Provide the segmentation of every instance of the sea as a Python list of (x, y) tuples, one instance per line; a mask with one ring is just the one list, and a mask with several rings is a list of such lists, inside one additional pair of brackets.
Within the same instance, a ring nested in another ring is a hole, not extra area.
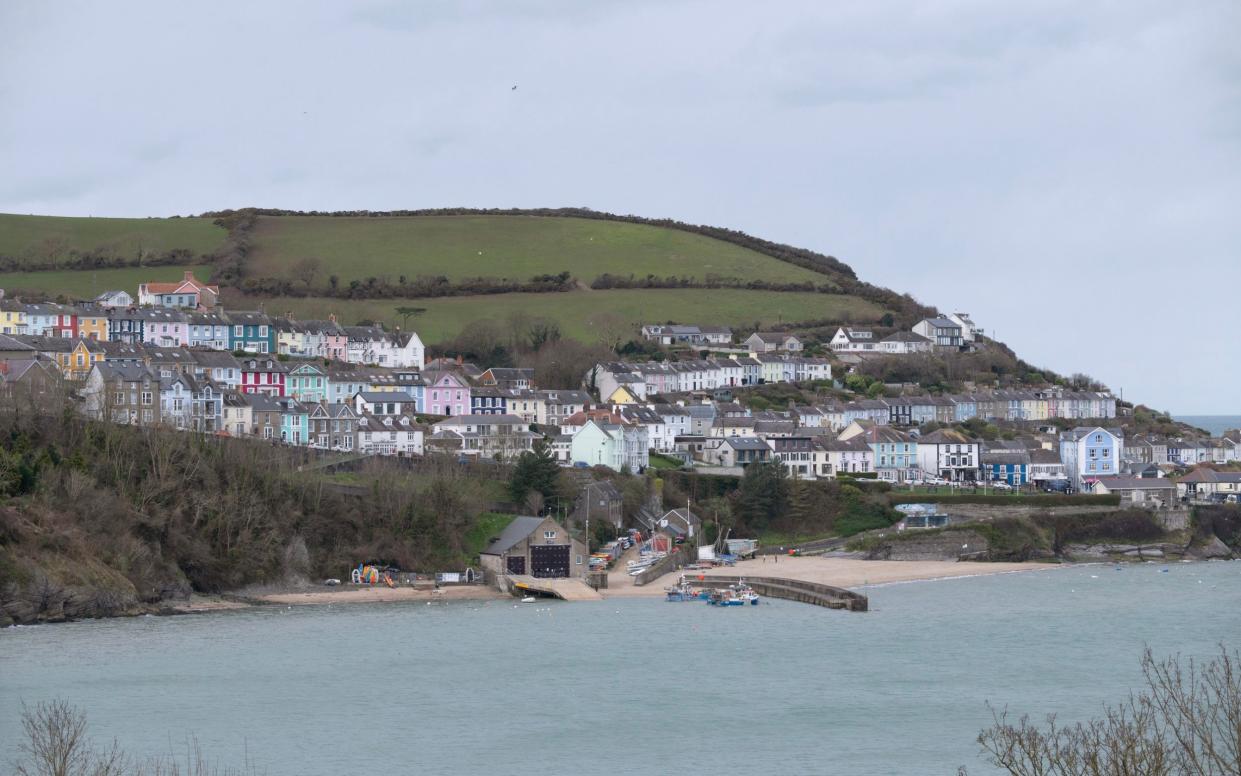
[(95, 741), (117, 743), (132, 754), (183, 754), (193, 740), (214, 764), (269, 774), (792, 774), (903, 775), (992, 773), (974, 740), (992, 718), (989, 706), (1038, 719), (1055, 712), (1061, 721), (1087, 719), (1140, 685), (1142, 650), (1200, 658), (1241, 640), (1241, 562), (1087, 566), (869, 587), (871, 611), (855, 614), (778, 600), (740, 609), (635, 598), (584, 603), (487, 601), (430, 606), (420, 603), (260, 608), (174, 617), (150, 617), (9, 628), (0, 631), (0, 762), (17, 757), (22, 704), (63, 698), (87, 713)]
[(1177, 420), (1205, 430), (1216, 436), (1223, 434), (1227, 430), (1241, 428), (1241, 415), (1213, 415), (1197, 416), (1188, 415), (1174, 417)]

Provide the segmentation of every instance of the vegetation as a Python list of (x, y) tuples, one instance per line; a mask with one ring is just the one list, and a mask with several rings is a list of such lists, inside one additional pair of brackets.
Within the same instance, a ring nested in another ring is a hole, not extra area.
[(1105, 707), (1101, 717), (1070, 725), (1059, 724), (1055, 714), (1049, 714), (1043, 726), (1032, 722), (1027, 715), (1011, 722), (1008, 710), (993, 711), (994, 724), (980, 733), (977, 740), (989, 764), (1015, 776), (1101, 776), (1105, 774), (1141, 774), (1145, 776), (1212, 776), (1241, 773), (1241, 655), (1221, 645), (1218, 656), (1206, 661), (1173, 657), (1158, 661), (1147, 648), (1141, 662), (1145, 686), (1119, 704)]
[(710, 275), (748, 280), (822, 282), (821, 273), (783, 262), (750, 249), (701, 235), (651, 225), (577, 218), (478, 214), (474, 215), (396, 217), (260, 216), (253, 230), (252, 247), (247, 260), (247, 274), (252, 277), (289, 277), (299, 261), (314, 259), (321, 263), (323, 275), (337, 274), (343, 283), (367, 277), (442, 276), (456, 280), (471, 277), (522, 278), (565, 271), (587, 280), (611, 272), (665, 275), (671, 273), (704, 281)]
[(0, 508), (0, 621), (113, 615), (159, 605), (162, 600), (196, 591), (224, 591), (258, 583), (286, 583), (339, 575), (363, 560), (415, 570), (458, 569), (474, 560), (466, 536), (475, 528), (489, 500), (485, 479), (449, 458), (422, 462), (418, 477), (411, 477), (407, 466), (391, 463), (373, 470), (369, 488), (341, 485), (295, 472), (305, 453), (257, 443), (83, 421), (68, 407), (50, 417), (18, 401), (0, 410), (0, 496), (8, 496)]
[(224, 241), (227, 231), (206, 218), (85, 218), (0, 214), (0, 271), (43, 270), (60, 267), (131, 266), (151, 264), (175, 253), (198, 257), (212, 254)]
[(32, 707), (23, 705), (21, 720), (23, 738), (16, 744), (20, 757), (13, 765), (16, 776), (244, 776), (256, 773), (252, 765), (242, 769), (225, 768), (209, 763), (195, 740), (188, 741), (184, 760), (170, 756), (136, 758), (124, 753), (115, 741), (108, 747), (97, 747), (92, 739), (86, 715), (62, 699), (38, 703)]
[[(730, 289), (659, 289), (642, 291), (626, 290), (539, 294), (508, 294), (479, 297), (454, 297), (420, 300), (418, 305), (427, 309), (417, 318), (416, 329), (426, 344), (446, 343), (472, 322), (483, 320), (505, 320), (515, 315), (549, 318), (557, 323), (564, 337), (590, 343), (611, 339), (611, 327), (624, 327), (617, 345), (638, 336), (639, 327), (659, 311), (675, 310), (679, 319), (745, 327), (833, 315), (847, 320), (864, 321), (880, 316), (884, 310), (867, 301), (847, 296)], [(267, 299), (267, 310), (290, 311), (299, 318), (323, 318), (335, 312), (340, 320), (352, 323), (362, 319), (386, 322), (390, 326), (398, 321), (398, 300), (349, 300), (310, 297)], [(262, 300), (225, 293), (225, 304), (235, 309), (252, 308)]]
[(532, 451), (523, 452), (514, 465), (509, 480), (509, 496), (515, 503), (530, 506), (529, 512), (536, 514), (541, 511), (544, 501), (554, 497), (560, 492), (562, 471), (553, 454), (549, 443), (543, 438), (535, 443)]
[(682, 471), (663, 471), (665, 499), (671, 504), (684, 505), (690, 499), (699, 513), (719, 515), (719, 521), (733, 527), (735, 535), (764, 536), (778, 535), (811, 537), (850, 536), (863, 531), (891, 526), (901, 518), (900, 514), (888, 506), (882, 494), (871, 494), (853, 484), (837, 481), (793, 480), (777, 462), (747, 465), (744, 477), (703, 475)]

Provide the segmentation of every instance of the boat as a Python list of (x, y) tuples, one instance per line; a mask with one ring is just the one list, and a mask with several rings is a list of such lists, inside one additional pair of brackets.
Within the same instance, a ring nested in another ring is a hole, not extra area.
[(734, 606), (757, 605), (761, 599), (757, 593), (743, 580), (726, 588), (711, 590), (707, 600), (710, 605), (721, 606)]
[(532, 603), (536, 602), (536, 596), (528, 595), (521, 599), (521, 603)]
[(685, 576), (681, 576), (680, 580), (677, 585), (665, 588), (666, 594), (666, 601), (673, 602), (681, 602), (695, 600), (699, 597), (699, 592), (694, 589), (687, 580)]

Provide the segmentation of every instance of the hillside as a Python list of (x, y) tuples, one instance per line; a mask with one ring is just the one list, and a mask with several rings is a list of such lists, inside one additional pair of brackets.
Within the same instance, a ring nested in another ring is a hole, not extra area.
[(220, 247), (227, 235), (226, 230), (208, 218), (82, 218), (0, 214), (0, 267), (18, 269), (28, 267), (42, 269), (71, 264), (73, 253), (99, 255), (130, 262), (145, 256), (156, 256), (180, 249), (196, 256), (209, 255)]
[[(318, 318), (334, 313), (344, 322), (372, 320), (417, 327), (429, 344), (448, 341), (471, 321), (533, 315), (558, 321), (564, 334), (590, 344), (599, 338), (599, 328), (672, 321), (747, 327), (810, 322), (875, 323), (888, 314), (900, 325), (909, 325), (927, 310), (908, 297), (858, 281), (852, 269), (834, 258), (724, 229), (575, 210), (476, 211), (460, 210), (322, 214), (253, 209), (210, 213), (195, 218), (107, 219), (0, 215), (0, 286), (12, 296), (86, 299), (112, 287), (134, 291), (139, 281), (172, 279), (188, 268), (222, 286), (227, 307)], [(424, 310), (411, 319), (396, 312), (401, 307)]]
[(779, 282), (823, 282), (823, 275), (744, 248), (702, 236), (649, 225), (559, 217), (478, 215), (369, 218), (365, 217), (258, 217), (247, 261), (247, 275), (303, 279), (296, 275), (300, 262), (310, 257), (321, 262), (324, 274), (336, 274), (342, 283), (366, 277), (440, 275), (453, 279), (491, 276), (522, 279), (567, 271), (586, 283), (605, 273), (691, 277), (704, 282), (708, 275)]

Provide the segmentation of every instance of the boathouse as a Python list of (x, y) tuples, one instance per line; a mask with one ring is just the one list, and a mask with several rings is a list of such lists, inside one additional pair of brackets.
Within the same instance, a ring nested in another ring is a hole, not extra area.
[(480, 566), (498, 576), (507, 574), (528, 575), (538, 578), (581, 577), (587, 567), (587, 549), (584, 543), (570, 536), (563, 526), (550, 517), (518, 516), (480, 554)]

